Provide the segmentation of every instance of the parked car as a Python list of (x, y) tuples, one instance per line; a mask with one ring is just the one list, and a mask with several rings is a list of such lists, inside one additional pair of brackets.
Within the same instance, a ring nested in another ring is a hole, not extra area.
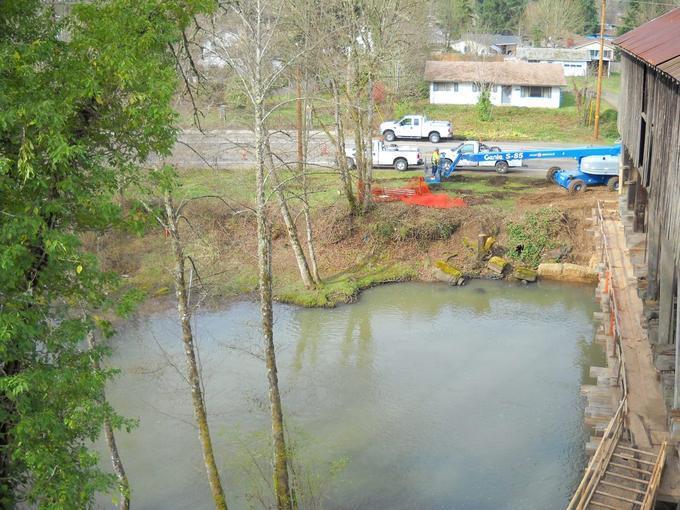
[[(373, 167), (392, 167), (400, 171), (404, 171), (408, 170), (410, 166), (416, 166), (424, 164), (420, 149), (416, 147), (406, 146), (402, 146), (394, 144), (387, 144), (382, 141), (373, 141), (372, 146), (372, 163)], [(346, 149), (347, 164), (351, 168), (356, 167), (356, 148)]]
[(521, 167), (524, 161), (520, 158), (512, 159), (498, 159), (494, 157), (487, 160), (482, 158), (482, 161), (470, 160), (465, 159), (465, 154), (476, 154), (488, 152), (503, 152), (501, 148), (497, 146), (489, 146), (477, 141), (468, 140), (461, 143), (447, 152), (441, 152), (442, 164), (446, 169), (460, 152), (461, 158), (455, 167), (494, 167), (498, 173), (506, 173), (509, 167)]
[(416, 115), (408, 115), (397, 121), (387, 121), (380, 124), (380, 131), (383, 136), (385, 141), (391, 142), (399, 138), (406, 139), (404, 138), (421, 139), (426, 138), (433, 143), (437, 143), (442, 139), (447, 138), (451, 138), (453, 134), (451, 122), (445, 121), (441, 121), (429, 120), (426, 116)]

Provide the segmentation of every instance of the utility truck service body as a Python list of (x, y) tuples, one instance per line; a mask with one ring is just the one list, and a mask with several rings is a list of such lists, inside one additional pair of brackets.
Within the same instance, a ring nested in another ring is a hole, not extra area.
[(481, 156), (470, 157), (473, 155), (488, 153), (498, 153), (502, 152), (500, 148), (496, 146), (488, 146), (478, 141), (474, 141), (468, 140), (449, 150), (440, 154), (444, 164), (449, 164), (460, 155), (460, 159), (458, 160), (457, 167), (494, 167), (498, 173), (506, 173), (509, 167), (521, 167), (523, 163), (522, 158), (510, 159), (500, 159), (496, 156), (491, 156), (487, 157)]
[(406, 138), (421, 139), (426, 138), (433, 143), (437, 143), (442, 139), (451, 138), (453, 134), (451, 123), (447, 121), (439, 121), (429, 120), (427, 117), (419, 115), (408, 115), (397, 121), (387, 121), (380, 124), (380, 131), (383, 136), (385, 141), (391, 142), (399, 138)]
[[(419, 148), (410, 146), (402, 146), (394, 144), (386, 144), (381, 141), (372, 141), (372, 163), (373, 167), (392, 167), (400, 171), (406, 171), (409, 167), (423, 165), (423, 159)], [(356, 167), (356, 148), (346, 149), (346, 155), (348, 166), (352, 168)]]

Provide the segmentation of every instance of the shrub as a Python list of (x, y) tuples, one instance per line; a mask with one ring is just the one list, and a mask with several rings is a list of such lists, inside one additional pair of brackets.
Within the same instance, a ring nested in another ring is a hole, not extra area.
[(491, 114), (492, 104), (490, 100), (490, 91), (487, 89), (483, 89), (481, 93), (477, 104), (479, 119), (485, 122), (491, 120)]
[(555, 240), (561, 229), (562, 214), (558, 210), (551, 208), (542, 208), (535, 211), (526, 212), (521, 222), (510, 222), (507, 229), (508, 235), (508, 243), (510, 250), (509, 256), (531, 267), (537, 267), (545, 250), (557, 247)]

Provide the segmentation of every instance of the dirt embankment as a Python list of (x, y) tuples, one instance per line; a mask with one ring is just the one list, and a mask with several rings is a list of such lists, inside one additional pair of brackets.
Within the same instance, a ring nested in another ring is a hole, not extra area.
[[(531, 267), (538, 261), (560, 261), (588, 265), (592, 255), (592, 238), (586, 231), (596, 198), (607, 196), (607, 191), (591, 190), (581, 195), (570, 195), (564, 190), (541, 180), (491, 175), (473, 177), (461, 175), (439, 190), (465, 199), (467, 207), (441, 210), (398, 203), (379, 203), (363, 217), (351, 218), (341, 196), (331, 203), (317, 204), (314, 208), (314, 233), (319, 268), (324, 284), (309, 292), (300, 285), (298, 271), (283, 223), (273, 206), (273, 263), (275, 275), (275, 293), (279, 299), (307, 306), (331, 306), (354, 299), (361, 289), (383, 282), (413, 279), (431, 281), (436, 261), (445, 260), (469, 276), (498, 276), (486, 268), (489, 256), (500, 255), (516, 265)], [(257, 289), (255, 220), (251, 214), (235, 214), (216, 200), (194, 200), (185, 208), (182, 229), (186, 250), (198, 271), (193, 282), (213, 298), (228, 298), (249, 293)], [(126, 279), (159, 300), (170, 292), (172, 263), (167, 239), (161, 229), (151, 228), (143, 237), (113, 235), (94, 241), (104, 267), (124, 274)], [(478, 235), (483, 233), (495, 237), (495, 243), (482, 262), (478, 260), (476, 249)], [(540, 253), (528, 259), (538, 243)], [(544, 234), (533, 236), (539, 228), (545, 228)], [(301, 236), (303, 232), (301, 216), (299, 221)]]

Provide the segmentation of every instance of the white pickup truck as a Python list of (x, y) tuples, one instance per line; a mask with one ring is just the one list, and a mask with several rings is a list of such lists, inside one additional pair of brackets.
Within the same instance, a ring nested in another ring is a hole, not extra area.
[(487, 160), (478, 162), (464, 159), (466, 154), (475, 154), (487, 152), (502, 152), (501, 148), (497, 146), (489, 146), (480, 142), (467, 140), (449, 150), (441, 153), (441, 157), (446, 168), (453, 161), (458, 153), (462, 154), (461, 158), (455, 167), (494, 167), (498, 173), (506, 173), (509, 167), (521, 167), (524, 160), (520, 159), (504, 160), (491, 157)]
[(380, 124), (380, 131), (383, 136), (385, 141), (391, 142), (399, 138), (413, 138), (417, 139), (428, 138), (430, 142), (437, 143), (444, 138), (451, 138), (453, 133), (451, 123), (447, 121), (433, 121), (424, 116), (416, 115), (408, 115), (397, 121), (387, 121)]
[[(423, 159), (420, 151), (417, 147), (401, 146), (394, 144), (386, 144), (381, 141), (373, 141), (372, 146), (372, 165), (375, 167), (392, 167), (400, 171), (404, 171), (408, 170), (409, 166), (417, 166), (423, 164)], [(356, 167), (356, 148), (346, 149), (347, 164), (351, 168)]]

